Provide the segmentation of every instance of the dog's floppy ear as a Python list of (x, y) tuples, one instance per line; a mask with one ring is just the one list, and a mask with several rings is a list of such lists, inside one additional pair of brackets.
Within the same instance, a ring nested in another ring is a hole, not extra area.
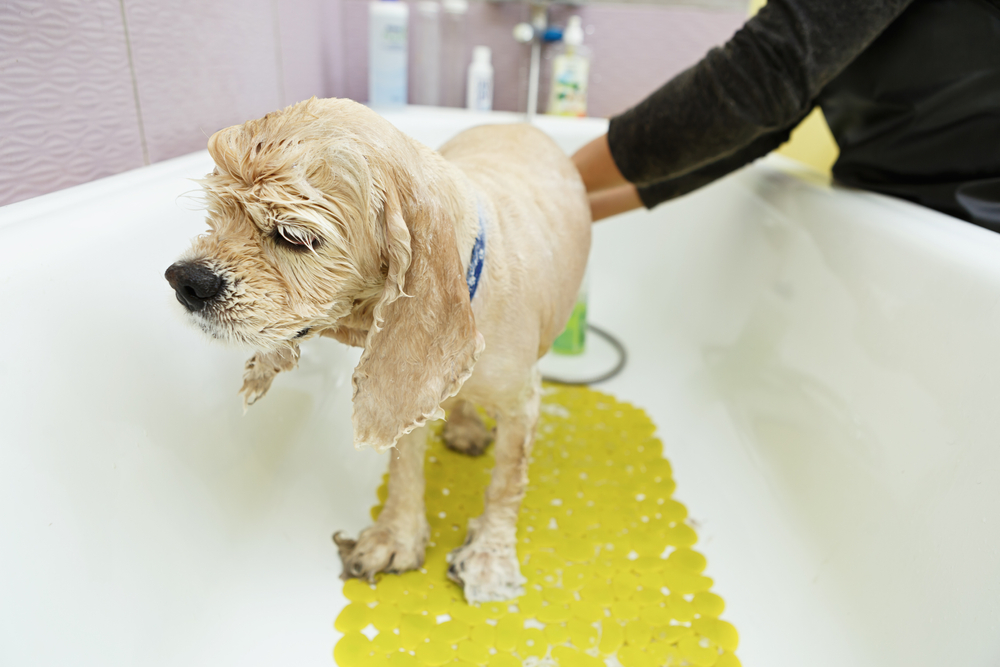
[(453, 220), (441, 211), (419, 210), (406, 221), (396, 189), (389, 183), (385, 190), (382, 216), (388, 253), (388, 272), (383, 293), (374, 310), (374, 322), (367, 336), (364, 351), (353, 376), (353, 423), (355, 447), (371, 446), (380, 452), (392, 447), (400, 437), (430, 420), (444, 417), (441, 402), (457, 393), (471, 373), (476, 360), (485, 345), (482, 336), (476, 329), (468, 291), (456, 245)]

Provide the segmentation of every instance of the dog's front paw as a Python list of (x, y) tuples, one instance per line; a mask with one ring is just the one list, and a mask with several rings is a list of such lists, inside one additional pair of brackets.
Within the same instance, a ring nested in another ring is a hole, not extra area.
[(333, 536), (339, 551), (343, 566), (341, 579), (360, 578), (371, 581), (376, 573), (381, 572), (399, 573), (419, 568), (423, 565), (429, 529), (406, 531), (394, 530), (383, 526), (375, 525), (364, 530), (357, 540), (341, 537), (339, 532)]
[(244, 383), (239, 393), (243, 398), (244, 411), (267, 393), (276, 375), (281, 372), (290, 370), (296, 366), (299, 358), (299, 349), (296, 345), (277, 350), (256, 353), (246, 362), (244, 373)]
[(243, 385), (239, 393), (243, 398), (243, 405), (245, 410), (266, 394), (271, 385), (275, 375), (274, 373), (260, 373), (250, 370), (250, 362), (248, 362)]
[(514, 544), (474, 538), (467, 544), (453, 551), (449, 556), (450, 565), (448, 571), (449, 578), (464, 587), (464, 596), (468, 602), (486, 602), (511, 600), (524, 594), (523, 584), (527, 581), (521, 574)]

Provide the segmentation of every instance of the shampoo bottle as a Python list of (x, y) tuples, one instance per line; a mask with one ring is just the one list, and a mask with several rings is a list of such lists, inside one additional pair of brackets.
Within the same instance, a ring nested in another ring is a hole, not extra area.
[(579, 16), (571, 16), (563, 35), (563, 47), (553, 60), (552, 75), (548, 108), (548, 114), (571, 116), (586, 116), (587, 91), (590, 63), (590, 50), (583, 46), (584, 34)]
[(388, 106), (405, 105), (407, 101), (407, 68), (408, 46), (407, 40), (408, 10), (406, 3), (398, 0), (380, 0), (369, 4), (369, 104), (373, 106)]
[(493, 78), (494, 72), (491, 62), (491, 51), (489, 47), (483, 46), (476, 46), (473, 51), (473, 59), (468, 69), (467, 82), (467, 109), (481, 111), (492, 111), (493, 91)]

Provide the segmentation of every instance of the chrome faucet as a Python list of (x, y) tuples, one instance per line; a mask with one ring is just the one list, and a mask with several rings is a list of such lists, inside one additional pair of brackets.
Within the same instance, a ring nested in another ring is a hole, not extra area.
[(526, 116), (529, 123), (533, 122), (538, 108), (538, 96), (540, 77), (541, 46), (548, 26), (548, 9), (550, 2), (542, 1), (531, 1), (530, 6), (530, 23), (518, 23), (514, 29), (513, 34), (516, 41), (523, 44), (531, 43), (531, 56), (529, 74)]

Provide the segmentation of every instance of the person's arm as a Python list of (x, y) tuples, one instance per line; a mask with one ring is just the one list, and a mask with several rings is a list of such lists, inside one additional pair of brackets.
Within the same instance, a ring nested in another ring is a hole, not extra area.
[(643, 207), (644, 203), (636, 186), (628, 183), (589, 194), (589, 202), (591, 210), (592, 222), (596, 222), (603, 219)]
[(642, 207), (651, 208), (660, 203), (686, 194), (724, 176), (756, 159), (765, 155), (787, 141), (792, 130), (802, 119), (798, 118), (781, 130), (765, 134), (733, 153), (685, 174), (637, 187), (626, 180), (615, 165), (608, 148), (607, 135), (602, 136), (588, 144), (574, 155), (573, 159), (588, 189), (593, 222)]
[(793, 120), (786, 128), (764, 134), (740, 149), (713, 162), (675, 177), (654, 182), (637, 188), (637, 195), (643, 206), (650, 209), (663, 202), (684, 195), (727, 175), (732, 172), (769, 153), (788, 140), (792, 130), (801, 122), (804, 117)]
[[(805, 115), (823, 86), (860, 54), (907, 6), (911, 0), (772, 0), (724, 46), (711, 50), (702, 61), (674, 78), (636, 106), (611, 120), (606, 142), (611, 159), (622, 178), (643, 188), (685, 175), (734, 154), (761, 137), (788, 128), (791, 123)], [(643, 197), (643, 203), (657, 199)]]
[(627, 181), (622, 175), (612, 159), (607, 141), (607, 135), (602, 135), (584, 146), (573, 155), (572, 159), (580, 174), (589, 196), (589, 200), (593, 222), (638, 208), (642, 207), (643, 203), (635, 186)]
[(604, 134), (580, 148), (572, 157), (573, 161), (579, 172), (588, 193), (594, 192), (623, 185), (628, 182), (618, 169), (612, 157), (608, 143), (608, 135)]

